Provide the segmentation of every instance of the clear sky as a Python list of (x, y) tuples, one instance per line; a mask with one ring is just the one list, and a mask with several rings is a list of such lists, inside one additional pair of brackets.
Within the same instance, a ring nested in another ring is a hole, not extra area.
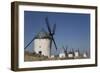
[[(54, 26), (52, 25), (56, 23), (56, 29), (54, 37), (58, 48), (58, 52), (61, 52), (62, 50), (62, 46), (68, 46), (68, 50), (72, 49), (72, 48), (76, 50), (79, 48), (80, 51), (82, 52), (86, 51), (89, 52), (90, 50), (90, 15), (88, 14), (71, 13), (60, 13), (56, 12), (58, 13), (52, 12), (40, 12), (28, 11), (24, 11), (24, 46), (26, 46), (39, 31), (43, 28), (47, 31), (48, 31), (46, 26), (45, 17), (48, 17), (50, 24), (51, 28)], [(33, 43), (26, 49), (29, 50), (31, 52), (33, 49)], [(52, 49), (52, 53), (55, 53), (55, 48), (53, 44)]]

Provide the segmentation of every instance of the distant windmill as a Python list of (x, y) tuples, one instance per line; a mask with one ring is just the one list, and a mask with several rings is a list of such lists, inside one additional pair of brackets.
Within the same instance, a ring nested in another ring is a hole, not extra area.
[(74, 57), (74, 49), (72, 47), (72, 51), (71, 49), (69, 53), (68, 51), (68, 57), (69, 59), (73, 59)]
[(67, 58), (68, 51), (67, 53), (68, 47), (67, 45), (66, 47), (66, 49), (63, 45), (63, 49), (66, 56)]
[(74, 58), (80, 58), (80, 52), (78, 48), (74, 53)]

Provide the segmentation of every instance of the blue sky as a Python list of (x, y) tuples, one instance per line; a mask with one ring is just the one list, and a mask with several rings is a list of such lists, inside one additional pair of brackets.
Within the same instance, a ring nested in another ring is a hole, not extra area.
[[(58, 48), (58, 52), (61, 52), (62, 50), (62, 46), (68, 46), (68, 50), (71, 50), (73, 48), (75, 51), (76, 49), (77, 51), (78, 47), (81, 52), (87, 51), (88, 53), (90, 50), (90, 16), (89, 14), (69, 13), (60, 13), (56, 12), (58, 13), (52, 12), (44, 12), (24, 11), (24, 46), (26, 46), (35, 35), (43, 28), (47, 31), (48, 31), (46, 25), (45, 21), (45, 17), (48, 17), (51, 28), (54, 26), (52, 25), (56, 23), (56, 31), (54, 37)], [(33, 42), (27, 49), (28, 51), (32, 51), (33, 49)], [(52, 47), (52, 53), (55, 53), (55, 48), (53, 44)]]

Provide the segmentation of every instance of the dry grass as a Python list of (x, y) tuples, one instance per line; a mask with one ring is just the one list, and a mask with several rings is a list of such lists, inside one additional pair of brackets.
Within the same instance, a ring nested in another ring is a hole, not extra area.
[(24, 57), (24, 61), (37, 61), (48, 60), (48, 57), (42, 55), (30, 53), (29, 52), (25, 52)]
[(41, 55), (33, 53), (25, 52), (24, 57), (24, 61), (42, 61), (46, 60), (44, 61), (49, 60), (66, 60), (64, 59), (68, 60), (73, 59), (73, 60), (76, 59), (86, 59), (81, 57), (77, 58), (66, 58), (68, 57), (63, 58), (59, 58), (58, 56), (53, 58), (49, 58), (46, 56)]

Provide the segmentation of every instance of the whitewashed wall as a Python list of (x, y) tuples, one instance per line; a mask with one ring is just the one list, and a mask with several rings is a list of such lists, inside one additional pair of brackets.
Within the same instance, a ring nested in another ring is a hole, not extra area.
[(50, 55), (50, 39), (35, 39), (34, 42), (33, 46), (34, 44), (34, 48), (33, 48), (36, 53), (39, 53), (40, 50), (42, 53), (42, 55), (47, 56), (49, 57)]

